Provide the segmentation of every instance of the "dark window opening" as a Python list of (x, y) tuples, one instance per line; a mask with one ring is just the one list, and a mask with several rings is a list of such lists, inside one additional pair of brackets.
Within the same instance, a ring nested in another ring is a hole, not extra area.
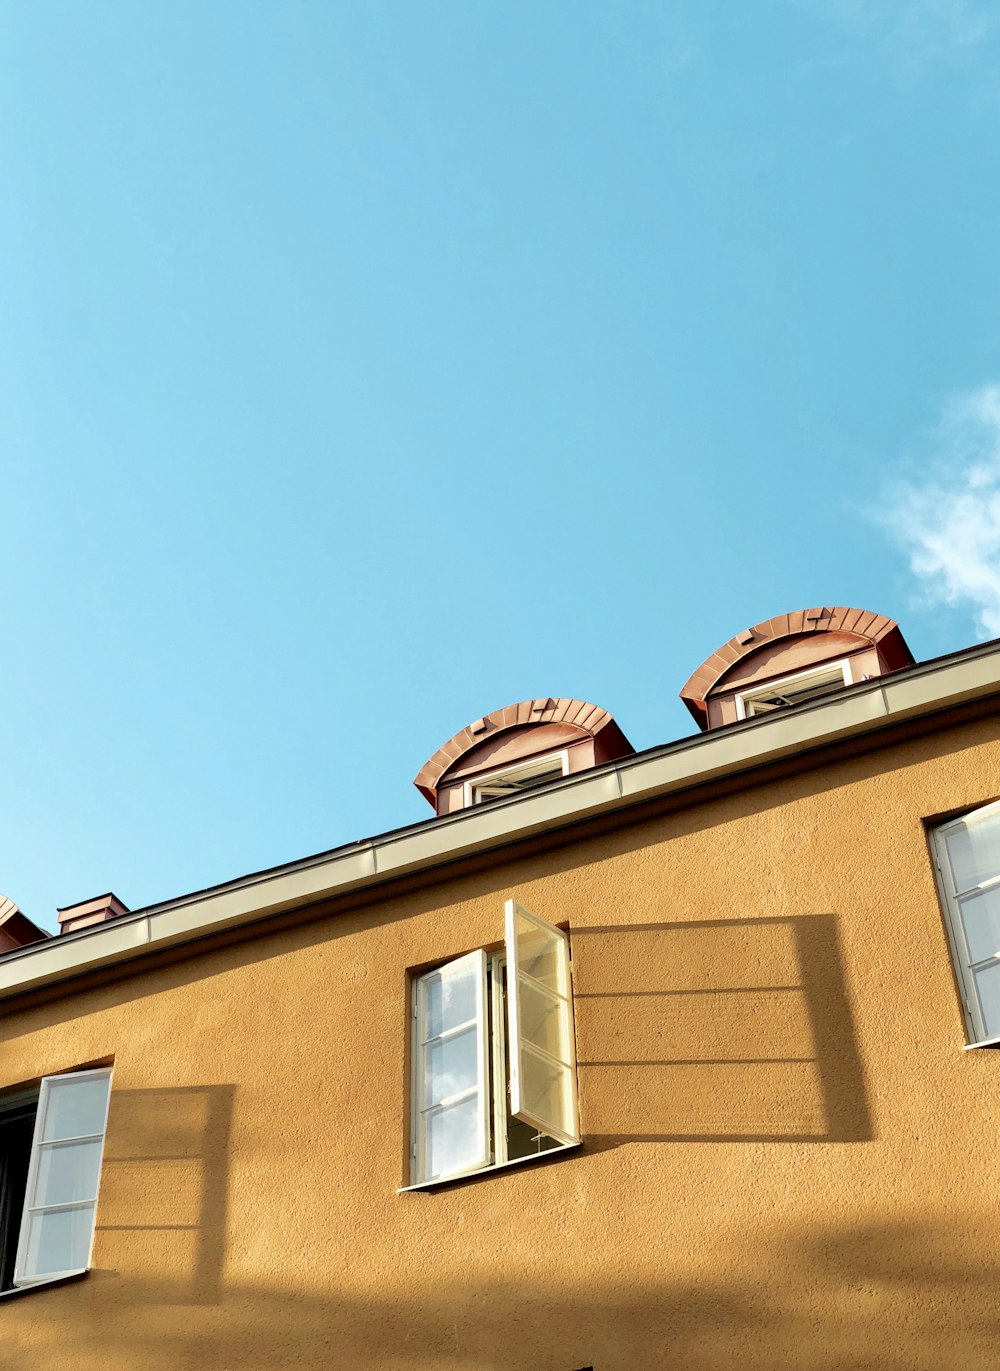
[(25, 1196), (35, 1118), (38, 1104), (37, 1092), (19, 1096), (16, 1103), (12, 1101), (5, 1107), (0, 1102), (0, 1291), (13, 1289), (15, 1262)]
[(471, 784), (471, 803), (480, 804), (517, 794), (563, 776), (565, 772), (564, 753), (508, 768)]

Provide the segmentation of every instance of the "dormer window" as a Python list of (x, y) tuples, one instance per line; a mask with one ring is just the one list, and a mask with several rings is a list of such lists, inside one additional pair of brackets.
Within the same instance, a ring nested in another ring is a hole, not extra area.
[(568, 773), (568, 753), (563, 751), (522, 764), (507, 767), (465, 782), (465, 806), (480, 804), (522, 792)]
[(634, 753), (634, 749), (608, 712), (588, 702), (569, 698), (544, 697), (524, 700), (487, 714), (458, 732), (434, 753), (415, 778), (415, 784), (439, 815), (517, 795), (563, 776), (572, 775)]
[(828, 606), (796, 611), (762, 621), (735, 635), (709, 656), (693, 674), (679, 693), (701, 729), (715, 729), (801, 704), (913, 665), (913, 657), (895, 621), (873, 612), (841, 606)]
[(837, 691), (852, 684), (850, 661), (845, 659), (822, 667), (793, 674), (754, 689), (738, 693), (735, 698), (738, 718), (748, 719), (761, 716), (782, 708), (802, 703)]

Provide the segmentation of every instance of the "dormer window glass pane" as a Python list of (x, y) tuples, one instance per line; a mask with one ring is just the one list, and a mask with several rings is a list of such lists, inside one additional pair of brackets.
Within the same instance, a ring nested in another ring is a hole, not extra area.
[(568, 769), (568, 759), (565, 751), (509, 767), (466, 784), (466, 804), (478, 804), (514, 795), (565, 775)]
[(807, 702), (840, 690), (852, 683), (849, 661), (844, 660), (815, 669), (802, 672), (741, 693), (736, 696), (738, 718), (754, 718), (787, 707)]

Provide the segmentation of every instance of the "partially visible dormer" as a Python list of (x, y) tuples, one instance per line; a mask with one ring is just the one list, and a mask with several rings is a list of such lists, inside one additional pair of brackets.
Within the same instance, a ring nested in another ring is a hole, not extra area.
[(413, 782), (439, 815), (514, 795), (547, 782), (632, 754), (635, 750), (607, 711), (583, 701), (552, 697), (523, 701), (496, 711), (473, 722), (444, 744), (421, 769)]
[(820, 607), (778, 616), (758, 624), (733, 637), (702, 664), (680, 692), (681, 697), (702, 730), (768, 715), (912, 665), (914, 660), (896, 623), (880, 615), (848, 607)]
[(13, 901), (0, 893), (0, 954), (22, 948), (48, 939), (50, 935), (27, 918)]

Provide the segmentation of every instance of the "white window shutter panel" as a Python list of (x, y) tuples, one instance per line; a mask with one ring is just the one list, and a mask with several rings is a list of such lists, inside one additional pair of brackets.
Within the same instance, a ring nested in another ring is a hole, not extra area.
[(418, 1183), (474, 1171), (490, 1164), (490, 1102), (488, 1060), (486, 954), (480, 949), (423, 975), (416, 981), (413, 1090), (414, 1139), (416, 1150), (413, 1182)]
[(980, 1041), (1000, 1036), (1000, 803), (993, 803), (942, 826), (934, 835), (939, 855), (938, 865), (943, 877), (945, 904), (950, 917), (950, 933), (963, 984), (973, 1040)]
[(566, 1144), (579, 1141), (573, 1010), (568, 936), (513, 900), (507, 900), (505, 909), (507, 972), (507, 999), (511, 1110), (516, 1117), (545, 1134)]
[(946, 841), (953, 891), (957, 895), (981, 887), (1000, 875), (1000, 802), (996, 802), (943, 826), (941, 831)]
[(27, 1186), (14, 1277), (16, 1287), (84, 1272), (90, 1265), (110, 1091), (111, 1070), (101, 1069), (42, 1078), (27, 1180)]

